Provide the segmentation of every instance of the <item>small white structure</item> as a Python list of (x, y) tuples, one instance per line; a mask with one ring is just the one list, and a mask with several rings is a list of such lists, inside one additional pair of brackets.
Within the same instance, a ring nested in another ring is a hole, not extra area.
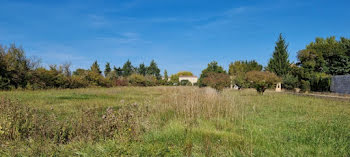
[(193, 86), (196, 82), (197, 84), (198, 78), (197, 76), (179, 76), (179, 82), (181, 82), (183, 80), (187, 80), (192, 83)]
[(277, 83), (276, 88), (275, 92), (276, 91), (277, 92), (281, 92), (282, 90), (281, 83)]

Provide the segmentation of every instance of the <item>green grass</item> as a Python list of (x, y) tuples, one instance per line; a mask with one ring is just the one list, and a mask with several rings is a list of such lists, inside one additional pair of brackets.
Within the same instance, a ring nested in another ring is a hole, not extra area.
[[(137, 132), (136, 139), (126, 130), (117, 135), (92, 140), (78, 134), (71, 134), (82, 137), (78, 138), (70, 137), (67, 143), (56, 143), (49, 138), (42, 138), (32, 137), (17, 139), (5, 139), (0, 142), (0, 156), (85, 156), (350, 156), (350, 102), (337, 100), (290, 95), (282, 93), (267, 92), (263, 95), (259, 95), (253, 90), (245, 90), (241, 91), (227, 90), (218, 94), (209, 89), (200, 89), (193, 87), (151, 87), (147, 88), (129, 87), (123, 88), (99, 88), (64, 90), (27, 91), (18, 91), (0, 92), (0, 97), (13, 100), (34, 110), (39, 114), (55, 115), (57, 121), (63, 123), (68, 120), (75, 121), (84, 118), (84, 112), (89, 109), (94, 112), (99, 112), (96, 121), (105, 113), (108, 107), (115, 109), (116, 113), (128, 113), (129, 109), (121, 112), (121, 108), (135, 104), (142, 106), (129, 114), (134, 115), (139, 111), (142, 118), (135, 119), (135, 127), (142, 126), (141, 132)], [(49, 122), (45, 125), (51, 125), (53, 129), (57, 123)]]

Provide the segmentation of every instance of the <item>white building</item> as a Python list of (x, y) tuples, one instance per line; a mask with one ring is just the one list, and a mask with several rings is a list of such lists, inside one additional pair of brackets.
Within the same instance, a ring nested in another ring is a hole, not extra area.
[(196, 76), (179, 76), (179, 82), (181, 82), (183, 80), (187, 80), (192, 83), (192, 85), (196, 83), (197, 83), (198, 79), (198, 77)]

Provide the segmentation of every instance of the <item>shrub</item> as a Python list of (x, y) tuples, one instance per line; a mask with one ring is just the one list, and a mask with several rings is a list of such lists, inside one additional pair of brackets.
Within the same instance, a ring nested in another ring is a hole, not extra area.
[(247, 82), (246, 78), (245, 80), (245, 75), (243, 74), (235, 76), (233, 78), (233, 84), (237, 85), (239, 88), (248, 88), (249, 86), (249, 82)]
[(179, 83), (179, 75), (175, 74), (174, 74), (172, 75), (171, 75), (169, 83), (171, 84), (169, 85), (178, 85)]
[(246, 74), (246, 78), (252, 85), (256, 89), (258, 93), (263, 94), (266, 89), (271, 87), (280, 81), (280, 78), (278, 77), (273, 73), (269, 72), (255, 71), (251, 71)]
[(128, 86), (129, 84), (129, 82), (127, 78), (123, 77), (118, 77), (117, 79), (113, 80), (113, 86)]
[(156, 77), (151, 75), (146, 75), (145, 78), (146, 82), (146, 86), (154, 86), (158, 85), (159, 82), (158, 81)]
[(190, 86), (193, 84), (188, 80), (181, 80), (180, 85), (183, 86)]
[(128, 77), (129, 83), (133, 86), (146, 86), (146, 79), (143, 75), (137, 74), (133, 74)]
[(94, 72), (90, 71), (86, 74), (88, 75), (85, 75), (85, 79), (90, 83), (88, 84), (94, 86), (109, 87), (111, 83), (110, 83), (108, 79), (104, 78), (101, 74)]
[(289, 90), (293, 90), (295, 88), (299, 87), (298, 83), (299, 84), (298, 78), (290, 74), (288, 74), (284, 76), (282, 82), (282, 87), (287, 89)]
[(89, 85), (88, 81), (83, 78), (84, 77), (78, 76), (72, 76), (70, 79), (70, 88), (84, 88), (89, 86)]
[(302, 92), (306, 92), (310, 91), (310, 82), (309, 81), (301, 80), (301, 83), (300, 88)]
[(314, 91), (318, 91), (322, 92), (324, 91), (328, 91), (330, 90), (331, 80), (331, 76), (324, 73), (315, 73), (311, 75), (310, 84), (311, 90)]
[(207, 77), (203, 78), (203, 84), (204, 84), (213, 88), (217, 90), (217, 91), (221, 91), (226, 87), (230, 86), (230, 82), (231, 82), (229, 75), (225, 74), (227, 73), (222, 73), (211, 72), (207, 73)]

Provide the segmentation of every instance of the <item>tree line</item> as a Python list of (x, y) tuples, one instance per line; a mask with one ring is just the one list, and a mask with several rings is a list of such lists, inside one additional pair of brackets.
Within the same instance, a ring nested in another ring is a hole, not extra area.
[[(23, 48), (19, 47), (12, 43), (8, 48), (4, 46), (0, 45), (0, 89), (6, 90), (17, 89), (38, 89), (61, 88), (80, 88), (98, 86), (102, 87), (123, 86), (131, 85), (140, 86), (149, 86), (162, 85), (166, 84), (161, 77), (159, 68), (156, 62), (153, 59), (148, 66), (143, 63), (136, 67), (128, 60), (124, 64), (122, 67), (114, 67), (112, 68), (110, 63), (106, 63), (103, 73), (101, 70), (100, 66), (96, 60), (89, 69), (77, 69), (72, 72), (70, 68), (71, 64), (67, 63), (60, 65), (51, 65), (47, 68), (43, 67), (38, 59), (26, 57)], [(167, 77), (167, 71), (165, 70), (165, 77)]]
[[(331, 75), (341, 75), (350, 74), (350, 40), (342, 36), (339, 41), (335, 37), (321, 38), (317, 38), (303, 49), (297, 52), (297, 63), (290, 62), (289, 58), (288, 45), (284, 37), (280, 34), (275, 44), (275, 47), (267, 66), (265, 67), (254, 60), (248, 61), (235, 61), (230, 64), (227, 71), (215, 61), (209, 63), (207, 68), (203, 70), (197, 84), (200, 87), (210, 86), (218, 90), (234, 85), (239, 88), (256, 88), (261, 94), (268, 88), (274, 87), (277, 82), (282, 82), (282, 87), (286, 89), (291, 90), (298, 88), (305, 92), (310, 91), (330, 91)], [(6, 90), (15, 89), (38, 89), (61, 88), (81, 88), (95, 86), (107, 87), (118, 86), (129, 86), (127, 85), (140, 86), (173, 85), (193, 85), (185, 81), (179, 82), (179, 76), (194, 76), (191, 72), (184, 71), (174, 74), (169, 77), (166, 70), (164, 70), (163, 78), (156, 62), (152, 60), (149, 65), (141, 64), (137, 66), (133, 66), (130, 60), (127, 60), (122, 67), (112, 67), (110, 63), (106, 63), (102, 73), (100, 66), (96, 60), (89, 69), (77, 69), (71, 72), (69, 63), (58, 65), (51, 65), (47, 68), (43, 67), (38, 59), (26, 57), (23, 48), (12, 44), (8, 47), (0, 45), (0, 89)]]
[(297, 62), (295, 63), (290, 62), (289, 58), (288, 45), (284, 37), (280, 34), (275, 44), (275, 47), (267, 66), (265, 68), (254, 60), (250, 61), (237, 61), (229, 65), (228, 73), (220, 66), (215, 61), (208, 64), (208, 67), (202, 71), (199, 81), (199, 86), (210, 86), (220, 90), (232, 84), (236, 85), (239, 88), (247, 88), (251, 87), (256, 88), (258, 92), (263, 93), (268, 88), (274, 87), (277, 82), (282, 82), (282, 87), (286, 89), (291, 90), (298, 88), (305, 92), (310, 91), (329, 91), (331, 83), (331, 76), (336, 75), (343, 75), (350, 74), (350, 39), (342, 37), (338, 41), (334, 36), (326, 38), (317, 38), (303, 49), (297, 52)]

